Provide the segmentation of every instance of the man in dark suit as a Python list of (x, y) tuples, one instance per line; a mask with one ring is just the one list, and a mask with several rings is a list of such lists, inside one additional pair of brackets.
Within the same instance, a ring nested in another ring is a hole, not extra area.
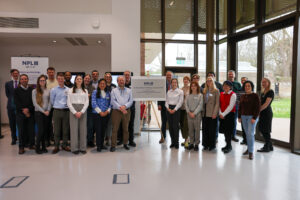
[[(164, 143), (166, 136), (166, 129), (167, 117), (167, 113), (165, 105), (165, 101), (158, 101), (158, 110), (162, 111), (161, 112), (161, 131), (163, 135), (160, 140), (159, 143)], [(171, 81), (173, 77), (173, 73), (171, 71), (167, 71), (166, 74), (166, 94), (170, 88), (171, 90)]]
[(19, 72), (17, 69), (13, 69), (9, 72), (11, 73), (12, 80), (9, 81), (5, 83), (5, 89), (6, 95), (8, 99), (7, 104), (7, 110), (9, 121), (9, 122), (11, 133), (12, 140), (11, 145), (15, 145), (17, 140), (16, 131), (16, 109), (14, 101), (14, 91), (18, 86)]

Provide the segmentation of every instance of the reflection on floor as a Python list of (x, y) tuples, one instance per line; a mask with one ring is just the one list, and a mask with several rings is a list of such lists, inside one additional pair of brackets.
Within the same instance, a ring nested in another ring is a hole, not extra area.
[[(201, 199), (218, 200), (222, 199), (277, 200), (300, 199), (300, 157), (291, 153), (287, 150), (276, 148), (274, 152), (267, 154), (260, 154), (256, 153), (253, 162), (242, 156), (242, 154), (246, 147), (234, 142), (234, 151), (225, 156), (220, 149), (224, 144), (224, 137), (220, 134), (217, 152), (195, 151), (190, 152), (181, 147), (179, 150), (169, 149), (167, 144), (159, 145), (158, 141), (160, 137), (158, 132), (151, 132), (148, 141), (148, 133), (144, 133), (136, 138), (138, 146), (127, 152), (120, 147), (115, 153), (107, 152), (98, 153), (93, 149), (89, 149), (87, 155), (76, 155), (66, 152), (60, 152), (56, 155), (49, 154), (37, 155), (32, 151), (28, 151), (23, 155), (18, 155), (18, 147), (10, 145), (9, 129), (5, 126), (4, 131), (5, 138), (0, 141), (0, 186), (14, 176), (30, 176), (18, 188), (8, 188), (0, 189), (0, 200), (14, 200), (24, 198), (30, 200), (70, 199), (75, 200), (104, 199), (130, 199), (145, 200), (164, 199)], [(130, 184), (113, 184), (113, 174), (130, 174)], [(262, 147), (260, 143), (256, 143), (256, 148)]]

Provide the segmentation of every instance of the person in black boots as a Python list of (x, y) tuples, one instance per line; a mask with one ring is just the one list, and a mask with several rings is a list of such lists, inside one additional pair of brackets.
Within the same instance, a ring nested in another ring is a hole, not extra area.
[[(11, 136), (12, 140), (11, 145), (15, 145), (17, 140), (16, 131), (16, 109), (14, 101), (14, 91), (18, 86), (19, 72), (17, 69), (13, 69), (9, 72), (11, 73), (12, 80), (5, 83), (5, 92), (8, 100), (7, 103), (7, 110), (10, 128), (11, 132)], [(3, 137), (1, 134), (0, 138)]]
[(263, 78), (261, 84), (263, 90), (261, 94), (261, 106), (260, 110), (259, 125), (258, 123), (259, 130), (262, 134), (264, 138), (265, 142), (264, 146), (260, 149), (259, 148), (258, 152), (268, 152), (273, 151), (273, 146), (271, 140), (272, 122), (273, 114), (271, 106), (272, 102), (274, 98), (274, 91), (269, 87), (271, 87), (271, 83), (269, 79), (267, 78)]
[(220, 97), (220, 109), (219, 114), (220, 122), (220, 126), (224, 131), (226, 143), (226, 146), (221, 149), (225, 153), (229, 153), (232, 149), (231, 140), (234, 127), (234, 118), (236, 110), (236, 95), (232, 90), (233, 84), (229, 81), (225, 81), (223, 84), (223, 88), (224, 92), (221, 92)]
[(25, 73), (20, 76), (20, 85), (15, 89), (14, 96), (14, 100), (16, 107), (16, 122), (18, 127), (19, 135), (19, 154), (24, 154), (25, 152), (24, 148), (29, 144), (29, 149), (35, 149), (34, 144), (35, 140), (34, 125), (34, 108), (32, 100), (32, 88), (28, 86), (28, 77)]
[[(50, 91), (51, 90), (47, 89), (46, 80), (47, 77), (44, 75), (42, 75), (38, 77), (36, 89), (35, 88), (32, 92), (32, 99), (35, 109), (35, 120), (37, 125), (38, 131), (37, 137), (36, 140), (36, 153), (38, 154), (47, 153), (46, 144), (45, 145), (46, 140), (46, 136), (49, 135), (49, 130), (50, 132), (49, 126), (50, 120), (49, 115), (51, 110), (50, 97)], [(40, 149), (40, 145), (42, 142), (42, 149)]]
[(169, 126), (169, 130), (171, 141), (171, 143), (170, 148), (176, 147), (174, 148), (178, 149), (179, 147), (179, 129), (180, 113), (180, 109), (183, 103), (184, 99), (184, 94), (182, 90), (178, 88), (178, 80), (174, 78), (171, 81), (172, 88), (169, 90), (167, 94), (165, 106), (167, 111), (167, 117)]

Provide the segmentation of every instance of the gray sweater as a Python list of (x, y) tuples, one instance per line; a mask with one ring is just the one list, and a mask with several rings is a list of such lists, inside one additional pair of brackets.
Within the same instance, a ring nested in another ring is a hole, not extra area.
[(191, 112), (196, 115), (202, 111), (203, 105), (203, 101), (202, 94), (200, 93), (198, 94), (190, 94), (186, 97), (185, 104), (186, 111), (187, 113)]
[(43, 112), (52, 110), (51, 109), (50, 96), (50, 91), (49, 89), (45, 89), (43, 92), (43, 104), (42, 108), (38, 103), (37, 105), (36, 96), (36, 90), (35, 88), (32, 92), (32, 98), (33, 104), (35, 108), (35, 111)]

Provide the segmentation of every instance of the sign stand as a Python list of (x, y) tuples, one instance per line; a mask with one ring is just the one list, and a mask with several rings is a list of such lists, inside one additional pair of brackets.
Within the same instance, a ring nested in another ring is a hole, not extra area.
[[(157, 123), (160, 130), (161, 136), (161, 138), (165, 139), (162, 133), (161, 129), (161, 125), (160, 125), (156, 111), (154, 108), (153, 103), (153, 101), (146, 101), (146, 106), (143, 113), (140, 124), (140, 133), (141, 131), (144, 117), (146, 116), (146, 121), (148, 125), (148, 141), (149, 143), (149, 139), (150, 131), (149, 133), (150, 125), (150, 118), (149, 120), (151, 113), (151, 107), (155, 116), (155, 119)], [(149, 77), (149, 71), (147, 74), (147, 77)]]

